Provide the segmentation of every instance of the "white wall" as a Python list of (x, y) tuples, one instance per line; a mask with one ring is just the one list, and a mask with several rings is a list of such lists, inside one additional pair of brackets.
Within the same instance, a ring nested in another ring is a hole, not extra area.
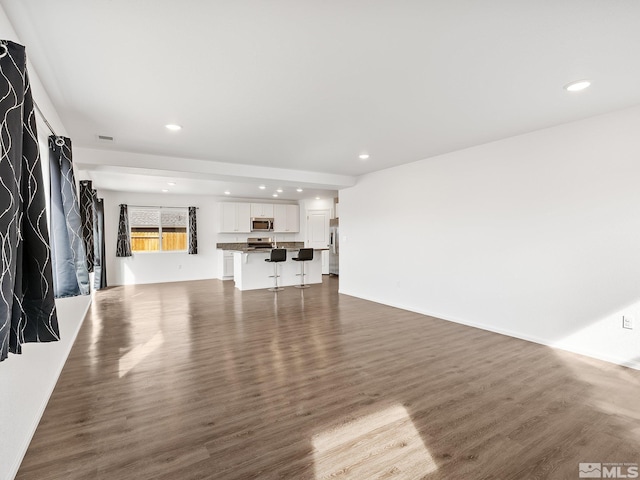
[(335, 217), (335, 198), (321, 198), (319, 199), (306, 199), (301, 202), (301, 217), (300, 230), (302, 235), (301, 240), (305, 241), (308, 237), (307, 232), (307, 224), (308, 226), (307, 215), (308, 211), (313, 210), (328, 210), (331, 219)]
[[(103, 190), (98, 190), (98, 196), (104, 198), (107, 272), (107, 281), (110, 286), (117, 285), (155, 283), (218, 278), (218, 260), (216, 252), (216, 243), (225, 243), (246, 242), (248, 237), (255, 237), (256, 233), (219, 233), (220, 213), (220, 203), (227, 201), (244, 202), (251, 203), (250, 199), (229, 199), (216, 196), (135, 193)], [(192, 255), (181, 252), (134, 253), (132, 257), (120, 258), (115, 256), (119, 207), (122, 203), (130, 205), (149, 206), (198, 206), (197, 216), (198, 226), (198, 255)], [(269, 236), (276, 237), (278, 242), (289, 241), (304, 241), (304, 234), (302, 228), (300, 233), (278, 234), (270, 233)], [(305, 211), (301, 206), (301, 217)]]
[(363, 176), (354, 187), (340, 191), (341, 243), (340, 292), (562, 348), (640, 368), (640, 317), (633, 331), (621, 329), (621, 314), (639, 312), (640, 287), (640, 107), (629, 109), (496, 142)]
[[(218, 220), (217, 197), (209, 196), (160, 194), (149, 194), (98, 190), (98, 196), (104, 198), (107, 283), (111, 286), (117, 285), (157, 283), (215, 278), (217, 265), (216, 252), (216, 227)], [(119, 258), (115, 256), (120, 204), (147, 206), (175, 206), (184, 207), (193, 206), (197, 207), (198, 247), (198, 254), (192, 255), (182, 252), (134, 253), (132, 257)]]
[[(334, 210), (335, 212), (335, 198), (320, 198), (318, 199), (306, 199), (301, 201), (301, 211), (305, 212), (305, 216), (304, 220), (306, 223), (306, 212), (310, 210), (329, 210), (331, 218), (335, 217)], [(301, 224), (301, 232), (302, 230), (302, 222)]]
[(61, 340), (57, 342), (45, 343), (31, 343), (23, 345), (23, 353), (19, 355), (10, 354), (9, 358), (0, 364), (0, 448), (0, 480), (12, 480), (16, 474), (33, 436), (80, 328), (90, 303), (90, 296), (78, 296), (56, 300)]

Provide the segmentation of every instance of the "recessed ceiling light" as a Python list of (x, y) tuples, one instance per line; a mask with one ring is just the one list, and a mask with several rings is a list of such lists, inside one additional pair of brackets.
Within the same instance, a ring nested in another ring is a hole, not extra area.
[(261, 185), (260, 184), (259, 189), (263, 190), (267, 188), (266, 187), (265, 185)]
[(170, 186), (175, 186), (176, 184), (176, 182), (168, 182), (166, 183)]
[(272, 197), (278, 197), (278, 195), (279, 194), (276, 193), (272, 194)]
[(282, 188), (278, 188), (276, 191), (279, 193), (282, 193), (283, 191), (283, 189)]
[(303, 192), (303, 189), (299, 188), (297, 188), (296, 191), (299, 192)]
[(580, 81), (576, 81), (566, 84), (563, 88), (567, 90), (567, 91), (574, 92), (583, 90), (590, 86), (591, 82), (587, 80), (578, 80)]
[(165, 125), (166, 128), (172, 131), (178, 131), (182, 129), (182, 126), (175, 124), (169, 124)]
[(361, 160), (365, 160), (369, 159), (370, 155), (366, 153), (363, 153), (359, 155), (359, 157)]
[(160, 190), (164, 193), (166, 193), (170, 191), (167, 189), (164, 189)]
[(320, 197), (315, 197), (316, 200), (320, 200)]
[(227, 190), (227, 191), (224, 192), (225, 195), (230, 195), (231, 193), (231, 192)]

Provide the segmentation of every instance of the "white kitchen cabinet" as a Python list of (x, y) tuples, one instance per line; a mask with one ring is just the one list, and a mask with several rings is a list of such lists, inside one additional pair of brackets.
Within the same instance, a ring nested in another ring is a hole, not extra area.
[(299, 205), (282, 205), (276, 204), (274, 207), (274, 232), (278, 233), (299, 232), (300, 228), (300, 220)]
[(238, 203), (226, 202), (221, 204), (221, 218), (219, 231), (227, 233), (250, 233), (251, 229), (251, 219), (250, 204), (246, 203)]
[(285, 232), (300, 232), (300, 210), (298, 205), (286, 205), (286, 213), (287, 215)]
[(234, 275), (234, 261), (233, 252), (225, 252), (224, 256), (223, 271), (223, 279), (232, 279)]
[(274, 232), (284, 232), (286, 228), (287, 213), (286, 209), (286, 205), (281, 205), (277, 204), (279, 205), (274, 205)]
[(251, 203), (251, 217), (256, 218), (274, 218), (274, 204), (259, 204)]
[(234, 278), (234, 253), (233, 251), (218, 249), (218, 278), (222, 280), (229, 280)]
[(322, 274), (324, 275), (328, 275), (330, 274), (330, 270), (329, 266), (330, 264), (329, 260), (330, 258), (329, 251), (327, 250), (323, 250), (322, 252), (321, 250), (322, 270)]

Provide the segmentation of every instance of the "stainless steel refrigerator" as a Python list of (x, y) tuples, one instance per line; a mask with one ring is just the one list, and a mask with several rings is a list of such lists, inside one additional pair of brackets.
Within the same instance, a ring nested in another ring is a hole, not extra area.
[(330, 219), (330, 234), (329, 257), (329, 273), (332, 275), (339, 275), (339, 219)]

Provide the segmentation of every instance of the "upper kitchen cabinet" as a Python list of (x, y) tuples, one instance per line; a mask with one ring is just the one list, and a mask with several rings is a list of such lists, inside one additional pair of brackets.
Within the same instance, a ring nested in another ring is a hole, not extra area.
[(251, 203), (251, 218), (274, 218), (274, 204), (259, 204)]
[(247, 203), (232, 203), (221, 203), (221, 213), (220, 232), (229, 233), (251, 233), (251, 204)]
[(273, 205), (274, 209), (274, 232), (282, 233), (293, 232), (299, 232), (300, 228), (300, 220), (299, 205), (281, 205), (277, 204)]

